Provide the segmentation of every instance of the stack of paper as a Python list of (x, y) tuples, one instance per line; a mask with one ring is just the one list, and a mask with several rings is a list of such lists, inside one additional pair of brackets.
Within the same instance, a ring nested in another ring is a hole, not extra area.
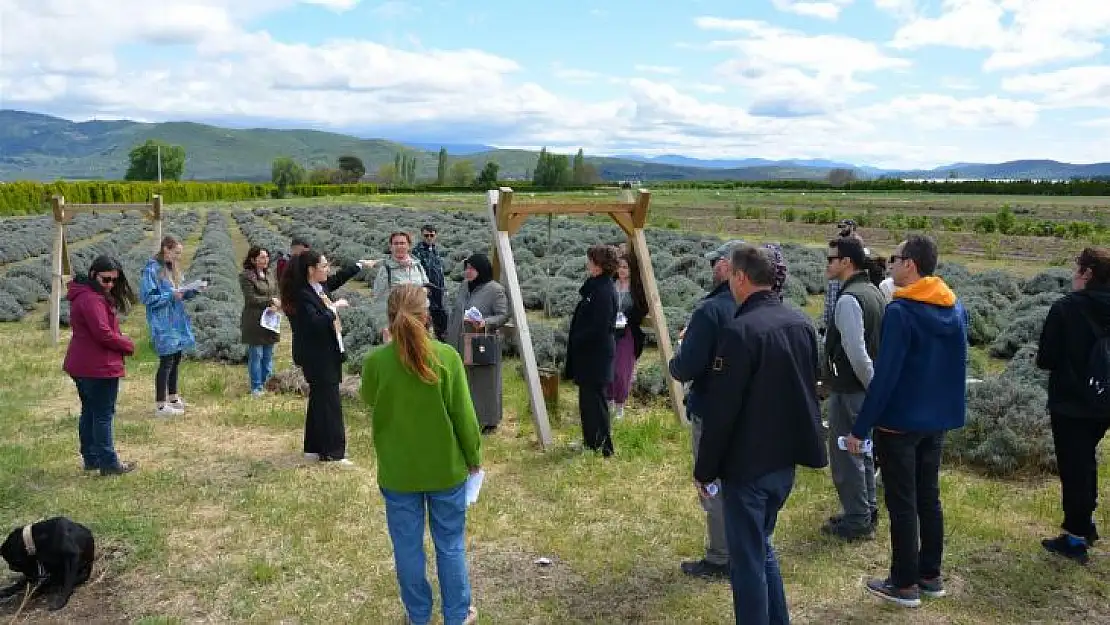
[(480, 470), (476, 473), (470, 474), (467, 479), (465, 486), (465, 490), (466, 504), (468, 507), (474, 504), (477, 500), (484, 480), (485, 474), (485, 470)]
[(260, 320), (261, 326), (266, 329), (277, 334), (281, 333), (280, 332), (281, 315), (279, 313), (267, 308), (263, 313)]

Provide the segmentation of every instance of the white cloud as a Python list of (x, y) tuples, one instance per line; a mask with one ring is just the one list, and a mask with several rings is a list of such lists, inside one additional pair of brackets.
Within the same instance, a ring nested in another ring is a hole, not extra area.
[(851, 4), (854, 0), (821, 0), (817, 1), (801, 0), (772, 0), (774, 7), (780, 11), (832, 21), (838, 18), (842, 9)]
[(1079, 66), (1052, 72), (1036, 74), (1027, 74), (1004, 79), (1002, 85), (1006, 91), (1039, 95), (1048, 104), (1058, 107), (1093, 107), (1110, 108), (1110, 66)]
[(946, 95), (925, 94), (907, 97), (898, 97), (888, 102), (865, 109), (865, 114), (871, 119), (913, 124), (923, 129), (940, 130), (956, 127), (972, 128), (1007, 127), (1029, 128), (1037, 122), (1039, 108), (1035, 103), (1008, 99), (993, 96), (959, 99)]
[(729, 20), (712, 17), (701, 17), (694, 22), (702, 29), (723, 31), (742, 34), (741, 38), (710, 42), (711, 48), (736, 52), (736, 57), (718, 65), (717, 72), (742, 87), (753, 99), (752, 110), (768, 116), (801, 116), (818, 114), (841, 106), (852, 96), (872, 90), (874, 86), (856, 79), (857, 74), (908, 68), (911, 64), (908, 60), (887, 55), (874, 43), (839, 35), (810, 35), (751, 20)]
[(907, 19), (915, 15), (917, 11), (917, 0), (873, 0), (876, 7), (881, 10), (900, 18)]
[[(318, 5), (339, 12), (344, 12), (352, 9), (359, 4), (362, 0), (300, 0), (306, 4)], [(395, 4), (386, 2), (385, 4)]]
[(681, 70), (679, 68), (671, 66), (636, 64), (633, 69), (638, 72), (668, 75), (674, 75), (679, 74)]
[(935, 17), (916, 17), (897, 30), (891, 45), (900, 49), (914, 49), (929, 46), (943, 46), (992, 52), (982, 66), (987, 70), (1003, 70), (1037, 66), (1060, 61), (1070, 61), (1092, 57), (1103, 51), (1104, 45), (1098, 40), (1110, 33), (1110, 4), (1104, 0), (1068, 0), (1066, 6), (1042, 0), (944, 0), (940, 14)]

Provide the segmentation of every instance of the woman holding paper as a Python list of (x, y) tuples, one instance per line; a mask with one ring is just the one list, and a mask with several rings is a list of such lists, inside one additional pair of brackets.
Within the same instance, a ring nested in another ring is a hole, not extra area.
[(241, 333), (243, 342), (248, 348), (248, 372), (252, 395), (257, 397), (263, 394), (264, 385), (274, 371), (272, 362), (274, 346), (280, 339), (279, 333), (263, 326), (263, 315), (268, 313), (271, 319), (276, 318), (280, 309), (279, 292), (277, 281), (267, 273), (270, 259), (267, 251), (257, 246), (252, 246), (243, 261), (243, 270), (238, 279), (243, 295), (244, 305), (241, 317)]
[(178, 372), (183, 352), (196, 346), (190, 321), (183, 302), (190, 299), (206, 286), (202, 280), (183, 285), (180, 261), (183, 250), (182, 244), (172, 236), (166, 236), (161, 240), (159, 251), (147, 263), (142, 272), (140, 286), (141, 300), (145, 307), (148, 326), (153, 346), (159, 357), (159, 366), (155, 378), (156, 416), (171, 416), (184, 414), (185, 404), (178, 393)]
[[(461, 355), (465, 355), (467, 342), (472, 335), (488, 333), (496, 337), (499, 330), (510, 318), (508, 302), (504, 288), (493, 279), (492, 264), (485, 254), (475, 253), (464, 261), (464, 271), (465, 283), (457, 289), (445, 340)], [(502, 382), (500, 353), (492, 364), (466, 364), (466, 373), (471, 395), (483, 433), (490, 433), (498, 427), (502, 417)]]
[(330, 294), (356, 275), (362, 268), (373, 266), (367, 261), (361, 261), (329, 278), (330, 265), (327, 259), (317, 251), (309, 249), (292, 259), (282, 274), (280, 303), (290, 322), (294, 363), (301, 368), (309, 387), (304, 440), (304, 453), (307, 460), (332, 461), (344, 465), (354, 464), (346, 458), (346, 441), (339, 387), (342, 377), (342, 366), (346, 359), (339, 311), (349, 306), (345, 299), (332, 300)]
[(462, 361), (458, 353), (447, 344), (432, 340), (426, 325), (431, 321), (426, 290), (413, 284), (394, 286), (386, 302), (391, 341), (369, 353), (364, 362), (360, 395), (372, 412), (373, 441), (377, 454), (377, 480), (384, 499), (401, 597), (411, 623), (428, 623), (432, 616), (433, 596), (425, 574), (424, 527), (430, 514), (431, 533), (436, 550), (444, 623), (450, 625), (477, 623), (477, 611), (472, 605), (466, 558), (465, 527), (468, 485), (473, 484), (476, 491), (481, 479), (481, 436)]

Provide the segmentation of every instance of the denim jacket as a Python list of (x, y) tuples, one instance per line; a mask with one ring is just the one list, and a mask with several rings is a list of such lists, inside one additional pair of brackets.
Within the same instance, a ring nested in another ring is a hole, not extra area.
[[(160, 357), (192, 349), (195, 345), (195, 338), (184, 305), (184, 301), (174, 298), (174, 287), (163, 271), (163, 264), (153, 257), (147, 263), (142, 272), (140, 287), (140, 298), (146, 310), (147, 321), (153, 347)], [(184, 294), (186, 300), (196, 296), (196, 291), (189, 291)]]

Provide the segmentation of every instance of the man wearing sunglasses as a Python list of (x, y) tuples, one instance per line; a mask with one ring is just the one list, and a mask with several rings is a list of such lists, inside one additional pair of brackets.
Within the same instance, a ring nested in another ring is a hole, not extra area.
[(940, 464), (946, 431), (964, 427), (966, 403), (967, 314), (954, 292), (935, 273), (938, 257), (936, 242), (926, 236), (915, 234), (898, 246), (888, 265), (897, 289), (883, 316), (880, 347), (866, 398), (845, 445), (849, 453), (862, 454), (862, 442), (874, 430), (874, 447), (881, 465), (891, 536), (891, 564), (888, 578), (868, 581), (865, 588), (874, 595), (904, 607), (919, 607), (921, 594), (935, 599), (947, 594), (941, 576), (944, 530), (939, 481)]
[(425, 224), (421, 229), (422, 240), (415, 246), (412, 253), (420, 262), (423, 266), (428, 279), (429, 314), (431, 318), (436, 337), (442, 341), (445, 335), (448, 319), (448, 315), (443, 304), (443, 298), (445, 279), (441, 257), (437, 245), (437, 231), (435, 226), (431, 224)]
[(825, 361), (823, 365), (823, 377), (830, 389), (828, 408), (829, 430), (828, 440), (831, 474), (841, 503), (842, 513), (832, 517), (822, 530), (826, 534), (848, 541), (873, 539), (878, 517), (874, 462), (872, 456), (851, 454), (839, 448), (838, 439), (850, 433), (863, 402), (874, 372), (873, 360), (877, 355), (885, 300), (880, 290), (871, 283), (866, 267), (868, 260), (862, 242), (852, 238), (838, 238), (830, 241), (827, 248), (827, 278), (838, 281), (841, 287), (834, 305), (834, 313), (825, 337)]

